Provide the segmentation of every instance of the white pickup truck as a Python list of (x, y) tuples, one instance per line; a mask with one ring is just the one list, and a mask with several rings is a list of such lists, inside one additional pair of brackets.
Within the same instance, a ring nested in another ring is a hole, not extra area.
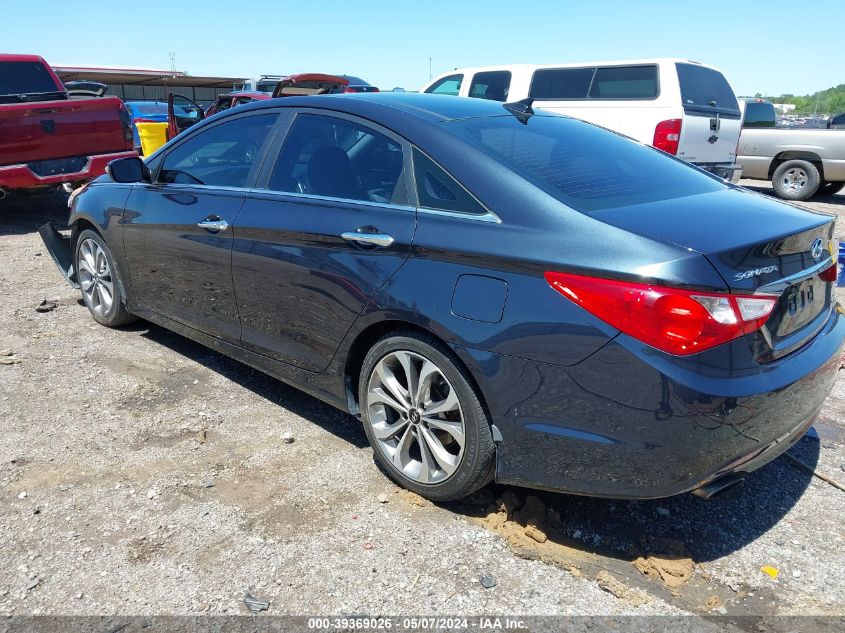
[(776, 118), (774, 106), (771, 102), (760, 99), (740, 99), (740, 108), (743, 112), (743, 122), (736, 160), (742, 167), (742, 178), (770, 180), (777, 196), (789, 200), (803, 201), (813, 196), (827, 196), (835, 194), (845, 188), (845, 130), (826, 129), (776, 128)]

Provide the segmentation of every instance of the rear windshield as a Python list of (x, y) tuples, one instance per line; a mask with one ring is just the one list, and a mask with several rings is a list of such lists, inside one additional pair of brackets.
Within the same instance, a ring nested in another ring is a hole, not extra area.
[(772, 128), (776, 127), (776, 115), (774, 106), (771, 102), (763, 101), (759, 102), (753, 101), (746, 102), (743, 124), (743, 128)]
[(41, 62), (0, 62), (0, 95), (21, 94), (53, 93), (62, 91), (56, 84), (53, 78)]
[(719, 71), (693, 64), (677, 63), (677, 68), (683, 106), (686, 111), (735, 115), (738, 119), (740, 114), (739, 107), (734, 93), (726, 79)]
[(533, 115), (524, 123), (514, 116), (493, 117), (457, 120), (447, 124), (455, 133), (570, 207), (586, 213), (677, 198), (720, 190), (726, 186), (716, 179), (681, 161), (652, 148), (592, 125), (568, 117)]

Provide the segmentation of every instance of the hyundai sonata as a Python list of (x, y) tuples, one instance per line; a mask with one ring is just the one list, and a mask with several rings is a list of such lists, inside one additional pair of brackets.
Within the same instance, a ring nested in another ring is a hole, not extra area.
[(793, 444), (811, 425), (835, 380), (845, 336), (842, 311), (835, 299), (834, 220), (730, 185), (655, 149), (586, 123), (532, 109), (530, 100), (511, 104), (414, 94), (364, 94), (265, 100), (216, 115), (175, 138), (147, 160), (123, 159), (72, 198), (69, 235), (47, 225), (41, 231), (49, 250), (98, 323), (115, 327), (138, 317), (152, 321), (266, 372), (360, 418), (376, 458), (394, 481), (433, 500), (459, 499), (491, 481), (597, 496), (651, 498), (693, 491), (705, 497), (730, 487)]

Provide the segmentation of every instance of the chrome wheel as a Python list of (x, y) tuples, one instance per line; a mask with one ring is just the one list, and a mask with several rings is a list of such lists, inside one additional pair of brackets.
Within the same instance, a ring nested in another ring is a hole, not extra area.
[(86, 304), (93, 313), (99, 316), (107, 316), (111, 310), (114, 298), (114, 284), (110, 267), (104, 249), (93, 239), (88, 238), (81, 243), (78, 250), (78, 276), (84, 299)]
[(783, 175), (781, 180), (783, 188), (787, 191), (796, 192), (800, 192), (807, 184), (809, 178), (805, 170), (797, 167), (794, 167), (787, 170)]
[(422, 484), (438, 484), (452, 476), (458, 468), (464, 453), (465, 435), (464, 417), (457, 393), (440, 368), (422, 355), (408, 351), (394, 351), (381, 358), (375, 366), (368, 381), (366, 396), (367, 419), (380, 450), (393, 465), (407, 477)]

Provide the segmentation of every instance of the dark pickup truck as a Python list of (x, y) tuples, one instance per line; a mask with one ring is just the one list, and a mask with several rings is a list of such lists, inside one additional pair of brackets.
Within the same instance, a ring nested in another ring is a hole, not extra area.
[(48, 188), (63, 184), (76, 186), (103, 174), (110, 160), (136, 155), (129, 115), (122, 101), (116, 97), (108, 97), (70, 100), (65, 87), (47, 63), (40, 56), (0, 54), (0, 200), (11, 190)]

